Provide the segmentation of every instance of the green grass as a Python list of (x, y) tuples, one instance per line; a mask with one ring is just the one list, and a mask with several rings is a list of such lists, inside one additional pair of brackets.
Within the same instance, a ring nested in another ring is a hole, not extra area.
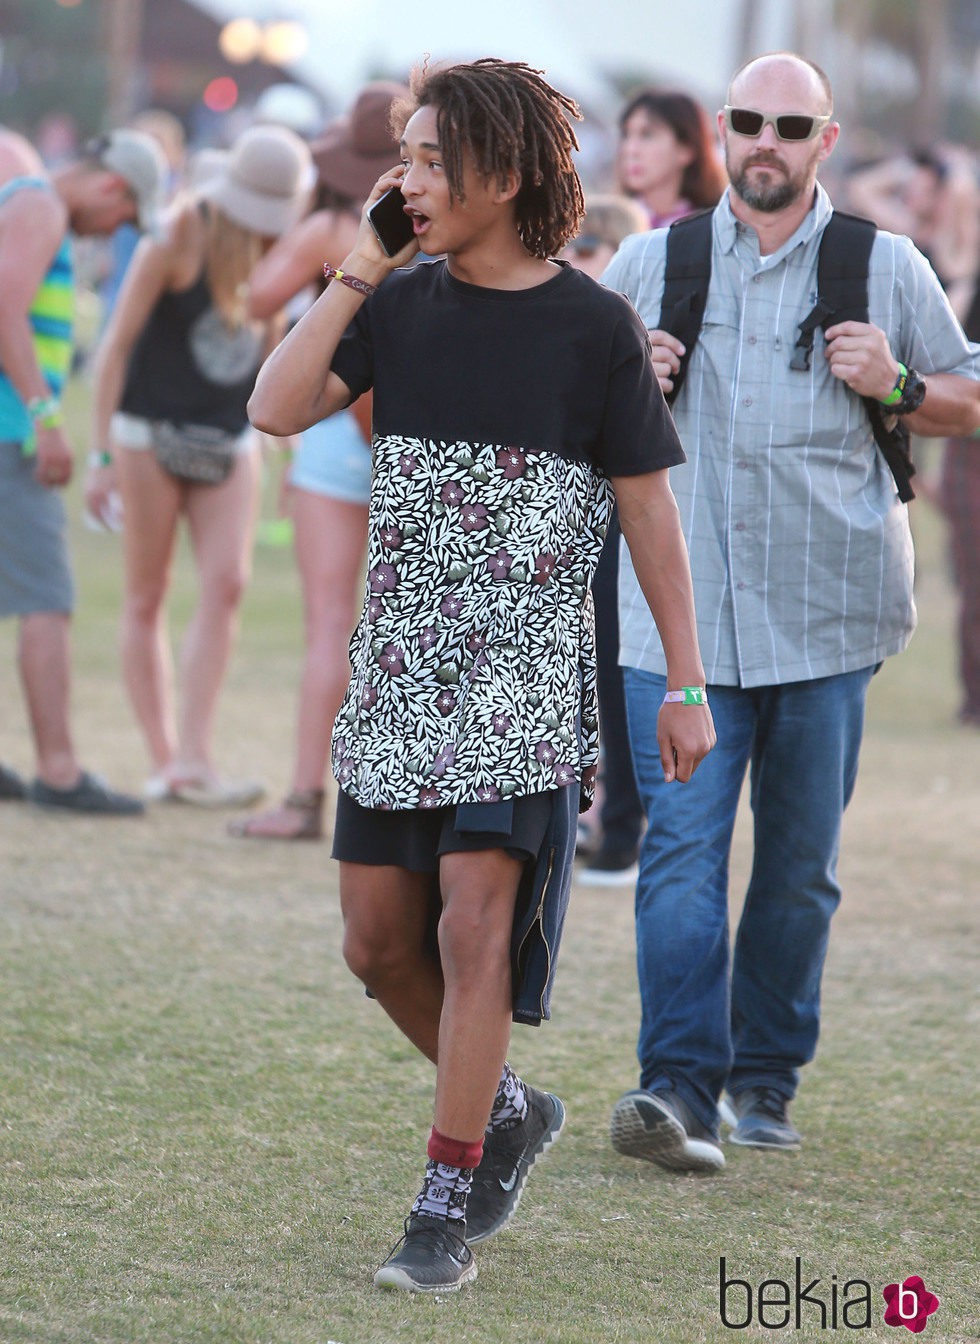
[[(887, 665), (873, 687), (861, 781), (844, 829), (844, 903), (836, 921), (826, 978), (823, 1041), (793, 1111), (807, 1143), (796, 1157), (735, 1150), (717, 1178), (674, 1177), (615, 1155), (606, 1139), (610, 1105), (635, 1080), (636, 991), (629, 895), (575, 891), (550, 1025), (514, 1031), (514, 1065), (567, 1099), (568, 1132), (530, 1185), (516, 1225), (479, 1252), (480, 1280), (460, 1296), (429, 1300), (377, 1294), (370, 1276), (396, 1235), (419, 1178), (422, 1145), (431, 1119), (431, 1075), (342, 966), (335, 872), (325, 845), (268, 847), (230, 840), (218, 816), (162, 807), (136, 823), (54, 818), (11, 805), (0, 814), (0, 1339), (6, 1344), (129, 1344), (213, 1341), (230, 1344), (339, 1344), (674, 1341), (857, 1337), (899, 1343), (883, 1322), (882, 1286), (918, 1272), (941, 1300), (924, 1339), (977, 1340), (975, 1109), (977, 815), (980, 811), (979, 739), (954, 727), (952, 612), (938, 523), (919, 509), (921, 628), (909, 653)], [(228, 770), (263, 774), (275, 792), (287, 784), (295, 694), (299, 607), (289, 551), (260, 549), (220, 723), (221, 760)], [(81, 599), (75, 626), (75, 719), (85, 761), (136, 787), (147, 771), (114, 659), (120, 587), (118, 540), (72, 528)], [(718, 1315), (718, 1264), (724, 1254), (730, 1276), (792, 1280), (797, 1255), (806, 1280), (865, 1279), (872, 1285), (872, 1330), (823, 1332), (815, 1309), (804, 1309), (803, 1329), (726, 1331)], [(27, 771), (31, 759), (13, 667), (14, 628), (0, 627), (3, 757)], [(178, 630), (192, 600), (186, 556), (179, 568), (173, 623)], [(744, 824), (736, 845), (734, 891), (745, 878), (748, 851)]]

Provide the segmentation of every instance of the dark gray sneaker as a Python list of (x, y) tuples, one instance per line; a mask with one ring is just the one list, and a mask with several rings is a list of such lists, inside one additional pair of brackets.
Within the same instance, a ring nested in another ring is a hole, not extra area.
[(651, 1091), (637, 1089), (624, 1094), (614, 1106), (611, 1122), (611, 1139), (613, 1147), (624, 1155), (650, 1161), (670, 1170), (710, 1173), (725, 1167), (725, 1159), (716, 1133), (702, 1124), (674, 1089), (661, 1089)]
[(788, 1099), (776, 1089), (768, 1086), (753, 1086), (741, 1090), (736, 1094), (727, 1096), (721, 1103), (720, 1114), (725, 1123), (732, 1127), (728, 1140), (736, 1145), (792, 1151), (801, 1147), (802, 1137), (788, 1119)]
[(510, 1129), (486, 1136), (482, 1161), (474, 1173), (472, 1188), (467, 1199), (467, 1241), (472, 1245), (487, 1240), (505, 1228), (516, 1212), (531, 1168), (558, 1139), (565, 1121), (565, 1107), (558, 1097), (526, 1085), (528, 1108), (524, 1121)]
[(412, 1214), (406, 1221), (404, 1234), (374, 1277), (374, 1285), (382, 1289), (412, 1292), (454, 1292), (477, 1277), (477, 1266), (473, 1255), (466, 1242), (466, 1223)]
[(27, 797), (30, 802), (47, 809), (72, 811), (92, 815), (113, 815), (117, 816), (142, 815), (145, 811), (145, 805), (137, 798), (112, 790), (99, 777), (84, 771), (74, 786), (68, 789), (54, 788), (37, 777), (27, 788)]
[(23, 779), (12, 769), (0, 763), (0, 800), (6, 801), (13, 800), (23, 800), (27, 795), (27, 787)]

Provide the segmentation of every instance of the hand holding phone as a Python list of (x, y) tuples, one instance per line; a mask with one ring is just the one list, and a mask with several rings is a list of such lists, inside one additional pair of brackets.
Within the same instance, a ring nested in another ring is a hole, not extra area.
[(397, 187), (393, 187), (383, 195), (367, 210), (368, 219), (376, 235), (382, 249), (388, 257), (393, 257), (403, 250), (415, 237), (413, 224), (410, 218), (405, 212), (405, 199), (402, 193)]

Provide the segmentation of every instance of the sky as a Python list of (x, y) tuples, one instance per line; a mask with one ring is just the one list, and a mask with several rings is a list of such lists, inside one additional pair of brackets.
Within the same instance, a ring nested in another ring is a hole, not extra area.
[[(379, 69), (398, 73), (428, 52), (436, 59), (471, 59), (485, 54), (526, 61), (545, 70), (551, 80), (599, 113), (611, 99), (601, 69), (626, 67), (647, 73), (652, 82), (674, 83), (712, 104), (718, 101), (738, 54), (735, 27), (742, 5), (736, 0), (488, 0), (429, 0), (422, 6), (401, 0), (195, 0), (217, 17), (305, 18), (310, 34), (310, 49), (295, 72), (315, 85), (332, 103), (346, 105), (367, 74)], [(786, 42), (786, 0), (760, 0), (768, 48)]]

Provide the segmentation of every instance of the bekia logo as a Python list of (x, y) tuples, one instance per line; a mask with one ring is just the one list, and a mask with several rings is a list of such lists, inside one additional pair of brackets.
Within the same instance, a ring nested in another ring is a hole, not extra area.
[[(835, 1273), (826, 1282), (820, 1277), (809, 1278), (804, 1273), (801, 1257), (795, 1257), (793, 1281), (769, 1277), (754, 1285), (747, 1279), (729, 1275), (728, 1261), (721, 1256), (719, 1266), (719, 1317), (725, 1328), (736, 1330), (746, 1329), (755, 1323), (766, 1329), (825, 1330), (859, 1330), (872, 1328), (873, 1296), (871, 1286), (865, 1279), (851, 1278), (840, 1284)], [(881, 1292), (886, 1304), (884, 1323), (890, 1326), (904, 1326), (915, 1334), (926, 1329), (928, 1318), (939, 1308), (939, 1299), (927, 1289), (920, 1276), (914, 1274), (900, 1283), (890, 1283)]]
[(884, 1318), (885, 1325), (894, 1326), (903, 1326), (916, 1333), (925, 1330), (928, 1317), (938, 1310), (939, 1298), (927, 1290), (920, 1276), (907, 1277), (902, 1284), (892, 1283), (883, 1288), (883, 1296), (888, 1305)]

